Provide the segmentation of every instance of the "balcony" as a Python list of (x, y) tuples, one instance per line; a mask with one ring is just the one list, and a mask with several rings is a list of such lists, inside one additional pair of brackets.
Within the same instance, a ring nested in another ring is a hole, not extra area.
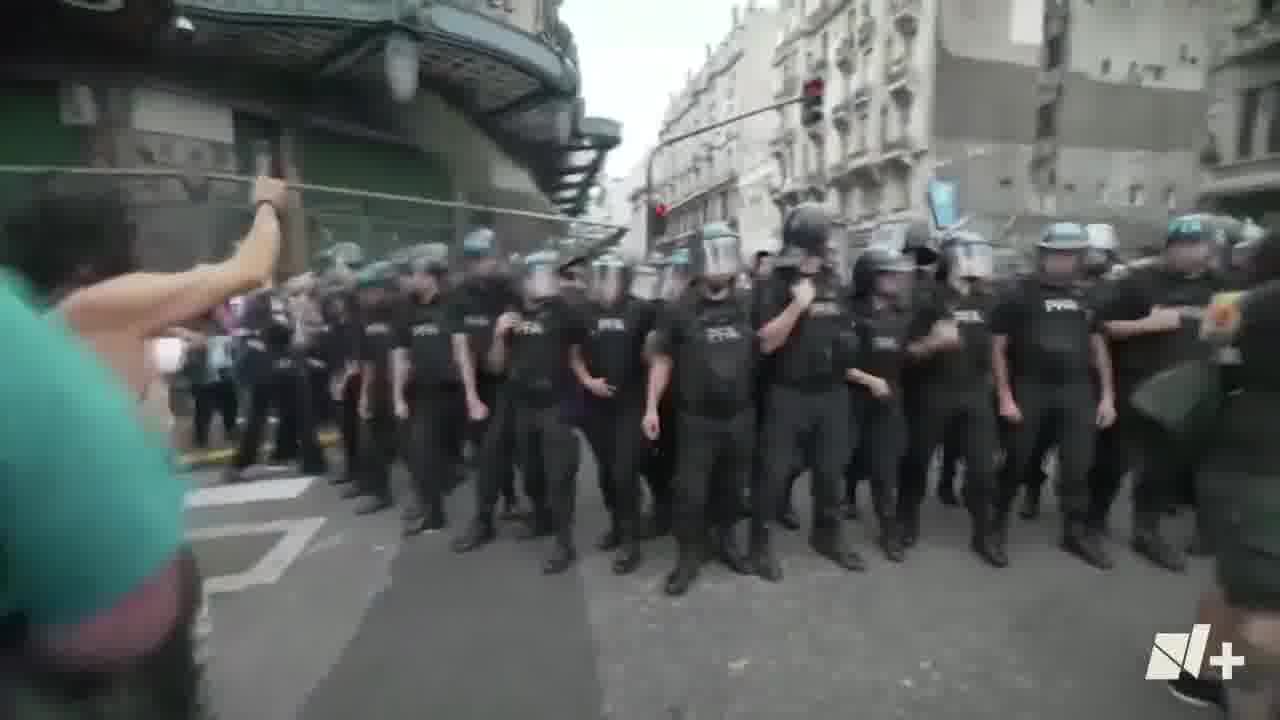
[(1050, 138), (1042, 138), (1035, 141), (1032, 147), (1032, 161), (1031, 163), (1033, 167), (1040, 167), (1051, 163), (1056, 159), (1058, 151), (1058, 143), (1056, 139)]
[(916, 74), (907, 61), (901, 60), (891, 64), (886, 73), (885, 85), (890, 97), (898, 103), (907, 103), (914, 97), (915, 91)]
[(856, 49), (854, 45), (854, 35), (846, 35), (835, 48), (835, 61), (838, 68), (845, 74), (852, 74), (856, 68)]
[(890, 0), (890, 16), (896, 29), (905, 36), (914, 36), (918, 31), (921, 20), (922, 6), (922, 0)]
[(852, 91), (852, 99), (854, 107), (864, 107), (870, 104), (872, 96), (871, 88), (865, 84), (858, 84)]
[(811, 58), (808, 63), (807, 68), (810, 75), (817, 76), (824, 76), (829, 66), (829, 59), (824, 55), (818, 55)]
[(1037, 76), (1036, 87), (1037, 102), (1041, 105), (1046, 105), (1056, 101), (1062, 94), (1064, 75), (1064, 71), (1062, 67), (1051, 69), (1042, 69)]
[(799, 92), (800, 88), (799, 78), (793, 75), (783, 76), (781, 83), (775, 93), (775, 99), (779, 101), (795, 97)]
[(1226, 40), (1217, 59), (1218, 64), (1264, 60), (1273, 60), (1280, 57), (1280, 10), (1257, 18), (1250, 22), (1235, 27)]
[(857, 25), (857, 40), (859, 48), (865, 48), (871, 46), (874, 40), (876, 26), (875, 19), (868, 17), (864, 17)]
[(904, 79), (909, 71), (909, 60), (904, 56), (900, 56), (889, 59), (885, 64), (885, 71), (884, 75), (886, 87)]

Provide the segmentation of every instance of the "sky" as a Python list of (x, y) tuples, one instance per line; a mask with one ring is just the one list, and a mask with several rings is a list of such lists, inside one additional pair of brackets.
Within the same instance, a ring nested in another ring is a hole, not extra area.
[[(684, 87), (686, 71), (700, 67), (705, 58), (705, 45), (716, 45), (731, 27), (733, 5), (746, 5), (746, 0), (565, 0), (559, 15), (571, 28), (578, 47), (586, 115), (610, 118), (622, 122), (623, 144), (607, 156), (606, 174), (625, 177), (655, 139), (671, 92)], [(756, 0), (761, 5), (771, 4), (764, 0)]]

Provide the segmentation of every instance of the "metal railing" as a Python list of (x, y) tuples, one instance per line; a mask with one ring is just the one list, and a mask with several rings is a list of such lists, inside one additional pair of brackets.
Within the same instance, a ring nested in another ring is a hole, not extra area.
[[(252, 215), (247, 203), (252, 176), (165, 168), (99, 168), (47, 165), (0, 165), (0, 219), (45, 188), (120, 192), (133, 211), (138, 256), (146, 268), (171, 271), (227, 255), (244, 232)], [(549, 213), (441, 199), (305, 183), (292, 183), (302, 215), (301, 238), (288, 237), (289, 243), (303, 243), (301, 257), (306, 258), (338, 242), (355, 241), (374, 257), (406, 246), (426, 242), (444, 242), (453, 246), (465, 231), (477, 225), (493, 225), (507, 250), (522, 252), (554, 244), (578, 254), (591, 254), (616, 243), (627, 231), (626, 227)]]

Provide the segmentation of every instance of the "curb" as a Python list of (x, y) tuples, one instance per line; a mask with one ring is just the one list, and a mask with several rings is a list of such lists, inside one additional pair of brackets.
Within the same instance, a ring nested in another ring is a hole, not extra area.
[[(227, 464), (234, 456), (237, 450), (233, 447), (204, 450), (197, 450), (181, 453), (178, 458), (178, 463), (184, 471), (189, 471), (221, 466)], [(318, 434), (318, 442), (322, 448), (328, 448), (337, 445), (339, 438), (338, 433), (333, 431), (323, 431)], [(274, 446), (270, 443), (264, 443), (262, 451), (269, 451)]]

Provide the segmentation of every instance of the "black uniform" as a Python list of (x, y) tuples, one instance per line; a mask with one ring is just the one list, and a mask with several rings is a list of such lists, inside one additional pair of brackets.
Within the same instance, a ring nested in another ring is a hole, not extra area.
[[(468, 338), (479, 398), (489, 407), (488, 419), (478, 422), (469, 422), (467, 426), (468, 439), (476, 456), (477, 492), (495, 482), (509, 507), (516, 504), (512, 460), (512, 435), (508, 416), (510, 412), (502, 392), (503, 378), (489, 371), (487, 360), (496, 320), (503, 312), (514, 309), (519, 305), (519, 297), (507, 276), (488, 276), (468, 279), (452, 293), (447, 322), (451, 334), (465, 334)], [(497, 499), (478, 495), (477, 518), (491, 518)]]
[[(642, 533), (640, 509), (641, 495), (638, 478), (649, 445), (641, 429), (644, 406), (646, 371), (643, 355), (645, 339), (655, 324), (655, 305), (628, 296), (613, 304), (590, 303), (585, 306), (587, 335), (581, 351), (590, 376), (603, 379), (616, 390), (612, 397), (603, 399), (587, 393), (584, 433), (597, 460), (599, 480), (605, 504), (611, 515), (610, 529), (600, 544), (602, 550), (637, 541)], [(671, 486), (658, 478), (649, 477), (656, 515), (671, 516)], [(622, 571), (633, 569), (634, 560), (615, 563), (615, 569)]]
[[(775, 581), (782, 575), (772, 554), (768, 537), (768, 524), (778, 518), (797, 467), (812, 469), (813, 523), (811, 543), (819, 552), (851, 570), (862, 568), (860, 558), (840, 546), (842, 475), (849, 458), (850, 419), (848, 390), (844, 376), (848, 354), (843, 344), (850, 319), (837, 276), (830, 272), (813, 278), (817, 292), (805, 315), (798, 320), (786, 342), (770, 356), (771, 367), (761, 436), (764, 446), (759, 453), (764, 465), (753, 490), (752, 557), (760, 575)], [(779, 278), (772, 286), (758, 319), (762, 327), (782, 313), (791, 301), (789, 278)]]
[(907, 365), (906, 347), (911, 337), (911, 312), (892, 303), (877, 304), (871, 297), (854, 300), (848, 331), (852, 355), (847, 365), (885, 380), (891, 388), (891, 395), (879, 399), (861, 385), (852, 387), (851, 409), (858, 453), (862, 453), (866, 463), (865, 469), (870, 480), (873, 507), (880, 526), (880, 542), (890, 560), (901, 561), (901, 534), (897, 515), (901, 465), (907, 444), (907, 430), (903, 391), (903, 375)]
[(747, 568), (732, 552), (731, 530), (741, 510), (738, 500), (749, 477), (754, 449), (754, 366), (758, 350), (749, 300), (732, 292), (724, 299), (711, 299), (696, 289), (681, 300), (667, 306), (658, 323), (656, 352), (672, 359), (675, 391), (675, 427), (665, 426), (661, 434), (678, 433), (675, 479), (675, 533), (680, 554), (676, 571), (668, 581), (668, 591), (684, 591), (699, 571), (709, 522), (716, 551), (736, 569)]
[(973, 546), (979, 551), (990, 528), (990, 510), (994, 495), (995, 454), (999, 450), (995, 409), (992, 403), (991, 313), (996, 301), (992, 295), (976, 290), (967, 295), (945, 287), (934, 294), (934, 303), (917, 309), (912, 336), (923, 337), (938, 321), (949, 320), (957, 325), (961, 339), (960, 348), (935, 353), (919, 365), (921, 391), (917, 395), (907, 452), (903, 465), (898, 510), (905, 547), (914, 546), (919, 534), (921, 505), (926, 495), (930, 462), (937, 446), (944, 442), (954, 443), (956, 454), (964, 459), (967, 470), (963, 499), (973, 518)]
[(361, 331), (358, 350), (365, 396), (361, 399), (369, 414), (363, 421), (363, 434), (360, 490), (371, 499), (358, 508), (357, 512), (372, 512), (392, 505), (391, 468), (398, 454), (398, 422), (394, 412), (390, 360), (396, 343), (397, 311), (394, 301), (389, 300), (378, 306), (361, 310)]
[(349, 495), (358, 494), (359, 486), (355, 481), (359, 474), (361, 451), (361, 422), (358, 413), (358, 407), (361, 383), (357, 358), (360, 341), (361, 327), (353, 298), (344, 293), (331, 299), (327, 316), (330, 327), (325, 354), (332, 378), (342, 378), (343, 382), (339, 390), (337, 413), (338, 429), (344, 460), (343, 473), (332, 478), (335, 483), (349, 483)]
[(1162, 539), (1159, 524), (1162, 513), (1168, 506), (1183, 499), (1192, 482), (1192, 459), (1177, 452), (1177, 446), (1162, 429), (1144, 420), (1130, 405), (1131, 392), (1144, 380), (1161, 371), (1192, 359), (1208, 358), (1209, 347), (1198, 339), (1200, 318), (1212, 295), (1226, 285), (1217, 274), (1207, 273), (1192, 277), (1176, 274), (1157, 265), (1133, 270), (1117, 281), (1102, 314), (1105, 321), (1136, 320), (1148, 315), (1153, 307), (1178, 308), (1184, 313), (1180, 330), (1136, 336), (1112, 342), (1117, 392), (1118, 426), (1103, 467), (1095, 470), (1091, 521), (1101, 528), (1124, 475), (1137, 457), (1134, 494), (1135, 546), (1155, 563), (1178, 571), (1186, 564), (1181, 552)]
[(1007, 457), (1001, 475), (996, 503), (999, 543), (1003, 547), (1008, 511), (1031, 466), (1045, 426), (1055, 430), (1051, 443), (1057, 445), (1060, 500), (1067, 525), (1063, 540), (1078, 537), (1086, 518), (1089, 499), (1087, 476), (1092, 461), (1098, 398), (1094, 388), (1092, 362), (1092, 338), (1101, 332), (1099, 320), (1083, 290), (1073, 283), (1062, 287), (1034, 277), (1019, 284), (996, 307), (991, 324), (994, 335), (1007, 337), (1012, 392), (1021, 414), (1021, 421), (1011, 428)]
[(407, 429), (405, 453), (418, 506), (406, 518), (406, 532), (443, 528), (445, 522), (444, 497), (461, 471), (459, 451), (466, 413), (464, 390), (453, 358), (451, 336), (447, 322), (447, 300), (440, 294), (429, 302), (411, 301), (406, 304), (397, 330), (396, 347), (408, 351), (412, 368), (408, 400), (411, 410), (411, 419)]
[[(563, 299), (553, 298), (525, 308), (521, 313), (522, 318), (507, 338), (507, 388), (513, 413), (511, 421), (518, 461), (525, 474), (526, 489), (534, 504), (533, 515), (534, 535), (555, 533), (555, 547), (543, 570), (550, 573), (566, 570), (576, 554), (573, 538), (573, 526), (579, 451), (578, 440), (566, 415), (566, 400), (578, 388), (569, 364), (570, 347), (582, 345), (586, 338), (582, 315)], [(496, 498), (498, 487), (485, 488), (485, 500), (491, 504)]]

